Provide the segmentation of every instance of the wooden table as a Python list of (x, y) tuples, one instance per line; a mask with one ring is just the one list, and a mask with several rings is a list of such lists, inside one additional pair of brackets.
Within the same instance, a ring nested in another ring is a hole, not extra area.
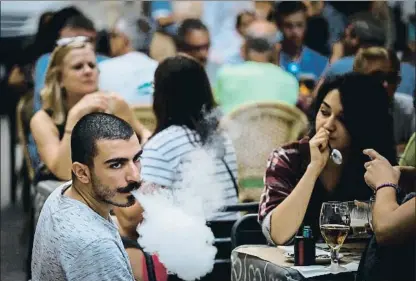
[[(283, 250), (276, 247), (261, 245), (244, 245), (233, 250), (231, 257), (232, 266), (231, 281), (267, 281), (272, 280), (276, 281), (315, 280), (349, 280), (353, 281), (355, 278), (355, 273), (351, 272), (334, 275), (327, 275), (310, 278), (304, 278), (299, 271), (293, 268), (294, 264), (290, 262), (286, 261)], [(344, 256), (340, 264), (346, 264), (354, 261), (358, 263), (364, 250), (366, 243), (362, 242), (360, 243), (351, 243), (343, 245), (341, 252)]]

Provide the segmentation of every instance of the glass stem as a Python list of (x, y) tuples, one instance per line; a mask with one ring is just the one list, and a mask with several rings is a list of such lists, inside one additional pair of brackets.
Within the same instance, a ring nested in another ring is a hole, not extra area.
[(338, 255), (339, 251), (339, 247), (338, 249), (331, 249), (331, 268), (335, 269), (338, 268), (339, 264)]

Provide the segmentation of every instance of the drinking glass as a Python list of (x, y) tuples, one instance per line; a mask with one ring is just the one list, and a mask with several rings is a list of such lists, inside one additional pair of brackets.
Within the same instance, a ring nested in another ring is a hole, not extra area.
[(372, 222), (372, 214), (373, 208), (375, 201), (375, 196), (372, 196), (369, 201), (369, 206), (367, 214), (369, 227), (370, 227), (370, 228), (372, 234), (373, 229)]
[(331, 252), (331, 264), (329, 268), (332, 273), (337, 273), (347, 271), (347, 269), (339, 265), (338, 255), (339, 251), (343, 244), (349, 232), (350, 228), (350, 214), (347, 202), (324, 202), (322, 205), (320, 215), (320, 230), (323, 237), (326, 243), (329, 247)]
[(352, 238), (368, 238), (367, 226), (369, 222), (368, 216), (369, 210), (369, 201), (360, 201), (354, 200), (356, 201), (349, 201), (347, 202), (350, 214), (350, 226), (352, 230)]

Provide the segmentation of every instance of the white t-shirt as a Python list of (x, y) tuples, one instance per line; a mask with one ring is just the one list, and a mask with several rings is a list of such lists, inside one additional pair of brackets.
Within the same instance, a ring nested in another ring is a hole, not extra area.
[[(201, 148), (199, 141), (199, 137), (196, 132), (185, 127), (173, 125), (155, 135), (143, 147), (141, 176), (144, 181), (154, 183), (165, 187), (174, 189), (180, 187), (182, 179), (190, 171), (183, 170), (187, 167), (186, 163), (192, 162), (191, 165), (196, 169), (201, 169), (206, 170), (206, 163), (195, 163), (195, 159), (189, 159), (193, 152)], [(224, 150), (223, 156), (224, 162), (219, 158), (214, 159), (215, 170), (214, 175), (214, 181), (224, 189), (223, 200), (226, 205), (234, 205), (238, 203), (237, 192), (230, 174), (227, 169), (227, 165), (233, 177), (237, 182), (237, 161), (235, 152), (231, 140), (223, 133), (223, 144)], [(212, 219), (216, 220), (233, 219), (237, 218), (236, 213), (224, 212), (218, 212)]]
[(130, 52), (130, 53), (104, 61), (99, 64), (100, 73), (99, 82), (99, 86), (100, 90), (114, 92), (120, 94), (130, 105), (151, 105), (153, 101), (153, 85), (154, 73), (158, 65), (157, 61), (140, 52)]

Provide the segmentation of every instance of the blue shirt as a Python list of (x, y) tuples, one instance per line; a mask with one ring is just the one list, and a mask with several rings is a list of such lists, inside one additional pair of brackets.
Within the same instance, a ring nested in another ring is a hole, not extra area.
[[(401, 82), (398, 87), (397, 92), (404, 93), (412, 96), (415, 89), (416, 78), (415, 77), (416, 73), (415, 71), (415, 67), (407, 63), (402, 62), (400, 68), (400, 73), (402, 78)], [(336, 76), (342, 75), (352, 71), (355, 57), (353, 56), (349, 56), (340, 59), (334, 63), (329, 67), (324, 75), (328, 78), (332, 78)]]
[(324, 71), (328, 63), (328, 58), (320, 54), (305, 46), (304, 47), (300, 59), (296, 62), (292, 61), (291, 59), (285, 52), (281, 51), (280, 56), (280, 67), (293, 74), (299, 79), (302, 75), (307, 75), (310, 77), (314, 77), (314, 81), (318, 80), (321, 75)]

